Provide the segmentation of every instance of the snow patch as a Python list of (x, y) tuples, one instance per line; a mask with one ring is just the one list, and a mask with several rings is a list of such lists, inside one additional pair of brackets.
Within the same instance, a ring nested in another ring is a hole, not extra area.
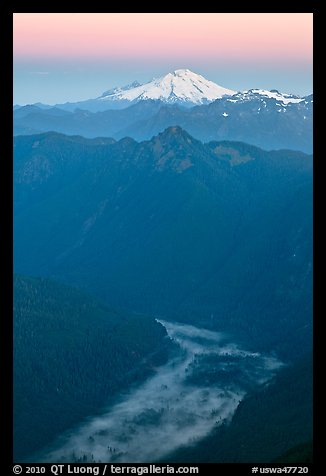
[(298, 103), (303, 101), (303, 98), (296, 96), (283, 93), (280, 93), (275, 91), (271, 91), (260, 89), (254, 89), (244, 92), (247, 93), (251, 92), (255, 94), (261, 95), (261, 96), (275, 99), (284, 103), (284, 104), (293, 103)]

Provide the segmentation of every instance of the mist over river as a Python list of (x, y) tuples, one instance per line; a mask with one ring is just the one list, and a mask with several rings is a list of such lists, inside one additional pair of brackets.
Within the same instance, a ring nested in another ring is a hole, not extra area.
[(122, 397), (120, 401), (103, 411), (102, 415), (89, 418), (78, 427), (65, 434), (57, 443), (55, 447), (38, 459), (43, 462), (74, 462), (78, 461), (131, 463), (138, 462), (155, 462), (184, 445), (191, 445), (211, 432), (215, 425), (230, 421), (239, 403), (249, 390), (271, 378), (282, 364), (276, 357), (247, 351), (231, 341), (226, 335), (189, 325), (158, 320), (166, 329), (168, 336), (176, 343), (176, 352), (167, 363), (155, 369), (154, 375)]

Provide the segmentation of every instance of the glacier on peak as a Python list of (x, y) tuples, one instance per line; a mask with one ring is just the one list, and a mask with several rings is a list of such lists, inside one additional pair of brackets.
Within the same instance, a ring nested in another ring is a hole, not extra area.
[(132, 102), (135, 101), (152, 99), (153, 100), (160, 100), (167, 103), (189, 103), (193, 105), (207, 103), (224, 96), (234, 95), (237, 91), (225, 88), (188, 69), (178, 69), (172, 72), (143, 84), (134, 84), (120, 88), (115, 88), (104, 93), (98, 100), (105, 101), (116, 101), (123, 100)]

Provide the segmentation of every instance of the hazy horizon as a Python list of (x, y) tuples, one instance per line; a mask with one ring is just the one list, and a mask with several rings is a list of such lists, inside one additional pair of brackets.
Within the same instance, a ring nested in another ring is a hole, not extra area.
[(252, 88), (273, 89), (304, 96), (312, 93), (312, 13), (244, 13), (216, 14), (166, 13), (157, 14), (145, 13), (68, 14), (14, 13), (14, 104), (24, 105), (39, 102), (50, 104), (79, 101), (100, 96), (104, 91), (117, 86), (123, 86), (136, 80), (144, 83), (178, 69), (187, 68), (224, 87), (236, 90), (244, 90)]

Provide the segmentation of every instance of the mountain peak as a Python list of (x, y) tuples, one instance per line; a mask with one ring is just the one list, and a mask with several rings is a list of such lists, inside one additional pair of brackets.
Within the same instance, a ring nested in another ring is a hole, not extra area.
[(194, 140), (192, 136), (181, 127), (177, 125), (173, 126), (171, 126), (166, 128), (163, 132), (161, 132), (156, 136), (154, 136), (164, 140), (168, 139), (181, 139), (179, 138), (186, 139), (190, 143), (193, 139)]
[(194, 166), (205, 154), (205, 150), (203, 144), (195, 139), (179, 126), (171, 126), (152, 138), (148, 143), (152, 151), (154, 160), (154, 167), (159, 171), (170, 169), (178, 173), (182, 173)]
[(171, 137), (182, 137), (186, 135), (190, 137), (191, 137), (182, 127), (178, 126), (170, 126), (163, 130), (165, 131), (159, 132), (159, 134), (155, 137), (166, 138), (164, 139)]
[[(162, 151), (166, 152), (173, 149), (175, 153), (181, 155), (186, 151), (188, 155), (201, 155), (204, 146), (201, 141), (197, 140), (181, 127), (176, 125), (168, 127), (163, 131), (156, 135), (152, 137), (150, 141), (154, 146), (154, 148), (162, 153)], [(157, 148), (158, 144), (161, 147)]]
[(178, 69), (174, 71), (173, 74), (176, 75), (183, 75), (188, 73), (195, 74), (197, 73), (193, 73), (188, 69)]
[(144, 84), (132, 84), (127, 86), (110, 90), (103, 94), (98, 100), (102, 102), (107, 101), (127, 101), (131, 103), (149, 99), (158, 100), (167, 103), (179, 103), (190, 106), (208, 103), (227, 95), (232, 95), (237, 92), (223, 87), (186, 68), (182, 69), (178, 69), (163, 76), (152, 80)]

